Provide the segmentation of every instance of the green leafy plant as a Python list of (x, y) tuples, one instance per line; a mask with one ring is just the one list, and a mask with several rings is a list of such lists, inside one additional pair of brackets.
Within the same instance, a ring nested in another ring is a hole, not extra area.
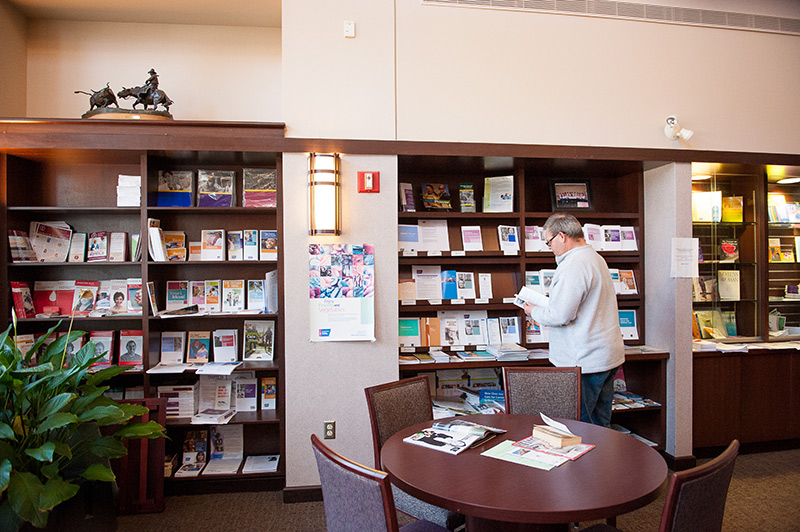
[(136, 438), (155, 438), (164, 436), (164, 427), (153, 421), (145, 423), (129, 423), (133, 418), (147, 412), (143, 406), (118, 403), (102, 394), (110, 387), (101, 384), (125, 371), (125, 367), (111, 366), (90, 374), (89, 367), (103, 356), (96, 356), (94, 343), (89, 341), (68, 361), (65, 347), (87, 333), (72, 330), (53, 341), (36, 360), (35, 355), (50, 335), (55, 334), (58, 324), (37, 340), (27, 353), (21, 353), (16, 344), (16, 319), (0, 337), (0, 491), (0, 531), (16, 531), (26, 521), (40, 528), (45, 526), (51, 510), (76, 495), (82, 482), (92, 480), (114, 482), (115, 476), (108, 464), (108, 459), (124, 457), (128, 451), (121, 441)]

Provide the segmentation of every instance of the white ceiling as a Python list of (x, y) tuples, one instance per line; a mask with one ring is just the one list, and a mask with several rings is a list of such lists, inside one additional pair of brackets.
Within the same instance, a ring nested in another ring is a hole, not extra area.
[(245, 26), (281, 28), (281, 0), (235, 0), (231, 1), (207, 0), (111, 0), (7, 0), (28, 18), (40, 19), (151, 23), (205, 25)]

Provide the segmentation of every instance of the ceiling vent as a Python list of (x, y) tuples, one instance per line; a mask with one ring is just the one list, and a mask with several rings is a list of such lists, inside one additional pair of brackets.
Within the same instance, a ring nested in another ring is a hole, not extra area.
[(669, 23), (741, 30), (800, 35), (800, 19), (786, 18), (722, 11), (685, 8), (608, 0), (420, 0), (423, 5), (459, 7), (472, 7), (542, 13), (565, 14), (634, 20), (663, 23)]

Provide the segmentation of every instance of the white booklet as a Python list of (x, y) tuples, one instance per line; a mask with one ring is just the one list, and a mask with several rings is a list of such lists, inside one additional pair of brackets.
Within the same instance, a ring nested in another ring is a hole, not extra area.
[(491, 177), (485, 177), (484, 183), (483, 212), (513, 212), (514, 180), (512, 175), (507, 176)]
[(542, 306), (546, 307), (549, 306), (549, 297), (527, 286), (522, 286), (518, 294), (515, 294), (514, 304), (522, 309), (525, 303), (527, 302), (537, 306)]
[(261, 455), (259, 456), (248, 456), (242, 470), (242, 474), (251, 473), (256, 473), (273, 472), (277, 471), (280, 455)]
[(483, 251), (481, 227), (479, 226), (462, 226), (461, 228), (463, 247), (463, 251)]
[(422, 219), (418, 220), (419, 238), (418, 250), (423, 251), (449, 251), (450, 249), (447, 220), (433, 220)]
[(415, 281), (416, 297), (417, 300), (442, 300), (441, 266), (411, 265), (412, 277)]
[(520, 250), (519, 241), (518, 228), (515, 226), (498, 225), (498, 231), (500, 250), (505, 253), (515, 253)]

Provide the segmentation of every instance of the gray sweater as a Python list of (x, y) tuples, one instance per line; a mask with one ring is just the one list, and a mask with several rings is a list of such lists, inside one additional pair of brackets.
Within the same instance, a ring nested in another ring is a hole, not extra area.
[(549, 306), (537, 306), (532, 309), (531, 317), (542, 325), (550, 326), (549, 359), (557, 367), (580, 366), (583, 373), (595, 373), (610, 370), (624, 363), (624, 347), (619, 322), (616, 294), (606, 262), (591, 246), (585, 245), (571, 250), (556, 258), (557, 266), (550, 288)]

